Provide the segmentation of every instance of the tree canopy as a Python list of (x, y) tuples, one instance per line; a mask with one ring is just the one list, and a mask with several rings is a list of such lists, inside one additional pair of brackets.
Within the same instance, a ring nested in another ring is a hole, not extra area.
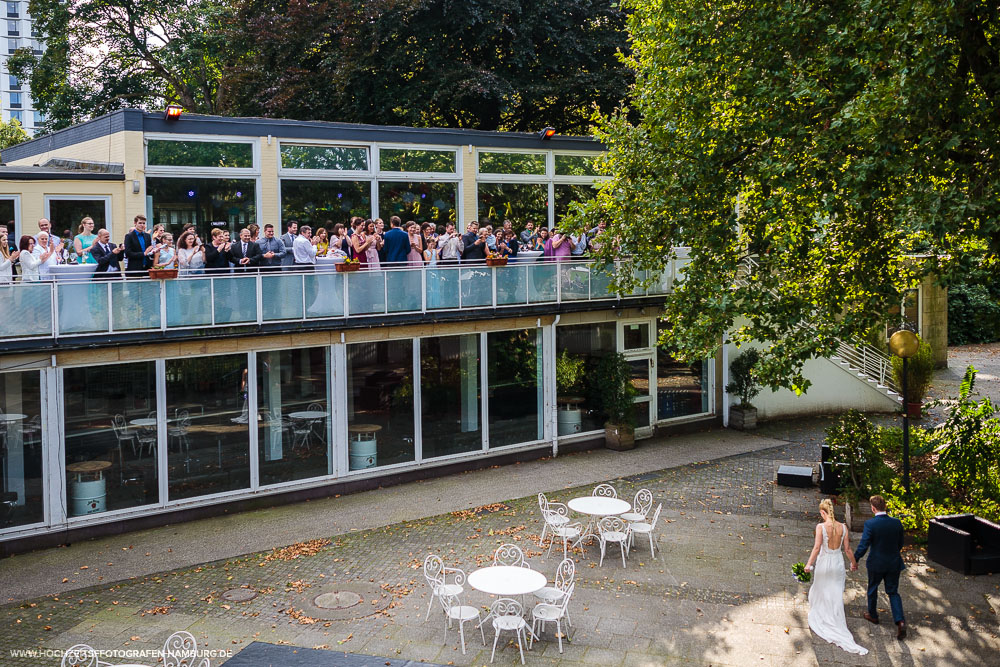
[[(691, 261), (666, 306), (667, 342), (687, 360), (711, 355), (726, 332), (738, 344), (754, 339), (772, 342), (762, 353), (758, 376), (772, 387), (806, 388), (800, 369), (807, 358), (833, 354), (836, 339), (857, 340), (879, 323), (920, 275), (933, 271), (947, 280), (971, 253), (995, 257), (1000, 249), (1000, 27), (996, 2), (969, 0), (770, 0), (731, 0), (724, 2), (625, 0), (631, 49), (627, 62), (636, 79), (626, 107), (601, 118), (599, 136), (610, 147), (603, 166), (613, 177), (583, 212), (590, 222), (604, 218), (617, 242), (602, 247), (609, 257), (618, 247), (629, 251), (636, 269), (662, 269), (673, 246), (690, 246)], [(739, 268), (748, 257), (757, 263), (750, 273)]]
[(16, 119), (13, 119), (8, 122), (0, 121), (0, 150), (5, 149), (16, 144), (26, 141), (30, 138)]

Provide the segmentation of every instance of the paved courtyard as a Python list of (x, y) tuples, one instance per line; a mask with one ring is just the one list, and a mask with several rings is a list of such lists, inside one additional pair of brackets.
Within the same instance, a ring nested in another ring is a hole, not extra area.
[[(996, 615), (1000, 608), (1000, 576), (969, 578), (927, 564), (920, 549), (910, 549), (901, 588), (910, 626), (910, 638), (898, 643), (888, 623), (875, 628), (859, 618), (864, 607), (863, 570), (848, 575), (847, 612), (857, 642), (872, 649), (866, 658), (849, 655), (811, 635), (807, 625), (807, 587), (792, 580), (790, 565), (808, 557), (818, 491), (778, 488), (772, 481), (779, 461), (816, 461), (826, 418), (772, 423), (751, 436), (720, 430), (650, 442), (631, 453), (591, 452), (364, 493), (372, 515), (384, 516), (386, 506), (402, 501), (420, 516), (365, 529), (329, 531), (316, 541), (176, 568), (160, 568), (124, 581), (114, 579), (116, 553), (143, 564), (142, 549), (157, 549), (170, 538), (182, 552), (214, 549), (203, 534), (236, 518), (222, 518), (137, 533), (9, 559), (0, 563), (5, 599), (51, 584), (48, 595), (19, 595), (0, 608), (0, 665), (56, 665), (59, 658), (17, 656), (10, 651), (38, 648), (63, 649), (80, 642), (107, 650), (157, 649), (171, 632), (186, 628), (206, 648), (235, 654), (254, 641), (455, 665), (488, 665), (490, 654), (475, 631), (467, 631), (468, 655), (461, 655), (454, 629), (444, 642), (442, 616), (436, 607), (425, 622), (429, 597), (420, 566), (430, 551), (468, 572), (489, 561), (497, 545), (512, 541), (527, 550), (532, 566), (551, 578), (562, 555), (545, 558), (537, 542), (541, 526), (535, 496), (523, 493), (476, 507), (446, 495), (487, 475), (509, 489), (547, 488), (555, 501), (589, 494), (593, 483), (557, 485), (548, 470), (557, 464), (568, 481), (615, 469), (609, 462), (641, 461), (644, 470), (605, 476), (627, 499), (646, 486), (664, 506), (656, 557), (639, 541), (625, 568), (612, 557), (598, 567), (596, 546), (577, 553), (577, 589), (570, 607), (573, 626), (561, 655), (551, 631), (527, 655), (528, 665), (800, 664), (923, 665), (991, 664), (1000, 653)], [(313, 524), (329, 528), (339, 501), (350, 508), (354, 496), (278, 510), (311, 518)], [(319, 608), (316, 597), (334, 591), (357, 593), (362, 603), (340, 610)], [(495, 664), (518, 664), (516, 646), (506, 646)], [(414, 493), (437, 495), (444, 501), (413, 508)], [(466, 603), (488, 605), (488, 596), (467, 590)], [(92, 566), (107, 579), (82, 589)], [(722, 441), (741, 453), (725, 457), (710, 445)], [(156, 657), (111, 660), (155, 664)], [(51, 562), (64, 568), (54, 580)]]

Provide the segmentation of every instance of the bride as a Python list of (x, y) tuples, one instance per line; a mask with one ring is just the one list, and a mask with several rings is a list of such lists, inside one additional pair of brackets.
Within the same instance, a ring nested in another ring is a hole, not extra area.
[(846, 622), (843, 599), (846, 576), (844, 561), (839, 551), (842, 547), (850, 561), (853, 570), (857, 567), (854, 555), (849, 546), (849, 533), (845, 525), (835, 521), (833, 505), (830, 499), (823, 499), (818, 506), (823, 522), (816, 526), (814, 545), (805, 569), (814, 572), (812, 585), (808, 595), (810, 607), (808, 615), (809, 626), (819, 637), (851, 653), (866, 655), (868, 650), (856, 644)]

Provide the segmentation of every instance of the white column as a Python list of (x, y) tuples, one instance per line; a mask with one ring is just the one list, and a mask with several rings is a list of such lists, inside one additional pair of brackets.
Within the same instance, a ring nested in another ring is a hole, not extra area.
[(479, 407), (477, 393), (479, 386), (479, 361), (477, 351), (479, 344), (479, 337), (475, 334), (459, 335), (459, 346), (461, 377), (460, 397), (461, 403), (461, 432), (471, 432), (479, 429)]

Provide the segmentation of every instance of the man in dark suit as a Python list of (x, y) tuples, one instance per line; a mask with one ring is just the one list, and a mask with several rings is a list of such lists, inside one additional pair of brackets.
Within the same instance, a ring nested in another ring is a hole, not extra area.
[(96, 261), (97, 266), (94, 272), (95, 278), (104, 279), (121, 277), (120, 258), (124, 248), (110, 243), (110, 232), (106, 229), (100, 229), (97, 238), (91, 250), (91, 257)]
[(240, 232), (240, 240), (231, 244), (229, 254), (230, 260), (235, 266), (237, 272), (246, 271), (256, 271), (262, 259), (262, 252), (260, 246), (255, 242), (251, 240), (251, 234), (248, 228), (243, 228)]
[(886, 502), (882, 496), (874, 495), (869, 500), (875, 516), (865, 522), (862, 538), (855, 552), (855, 560), (859, 561), (870, 548), (871, 550), (866, 563), (868, 574), (868, 611), (863, 614), (864, 618), (875, 625), (879, 623), (877, 604), (879, 584), (884, 581), (885, 591), (889, 598), (893, 619), (897, 627), (897, 638), (901, 640), (907, 635), (901, 600), (898, 591), (900, 573), (905, 566), (901, 556), (904, 532), (900, 521), (886, 514)]
[(462, 235), (461, 239), (463, 247), (462, 258), (463, 261), (472, 261), (485, 259), (487, 251), (487, 247), (485, 237), (481, 238), (479, 233), (480, 227), (478, 221), (473, 220), (469, 222), (466, 233)]
[(136, 278), (145, 277), (148, 269), (152, 268), (154, 248), (150, 234), (145, 232), (147, 222), (146, 217), (140, 214), (134, 218), (134, 229), (125, 234), (124, 243), (124, 250), (127, 261), (127, 277)]
[(410, 241), (409, 236), (401, 227), (401, 219), (397, 216), (390, 217), (390, 228), (384, 235), (385, 262), (392, 264), (405, 263), (410, 249)]

